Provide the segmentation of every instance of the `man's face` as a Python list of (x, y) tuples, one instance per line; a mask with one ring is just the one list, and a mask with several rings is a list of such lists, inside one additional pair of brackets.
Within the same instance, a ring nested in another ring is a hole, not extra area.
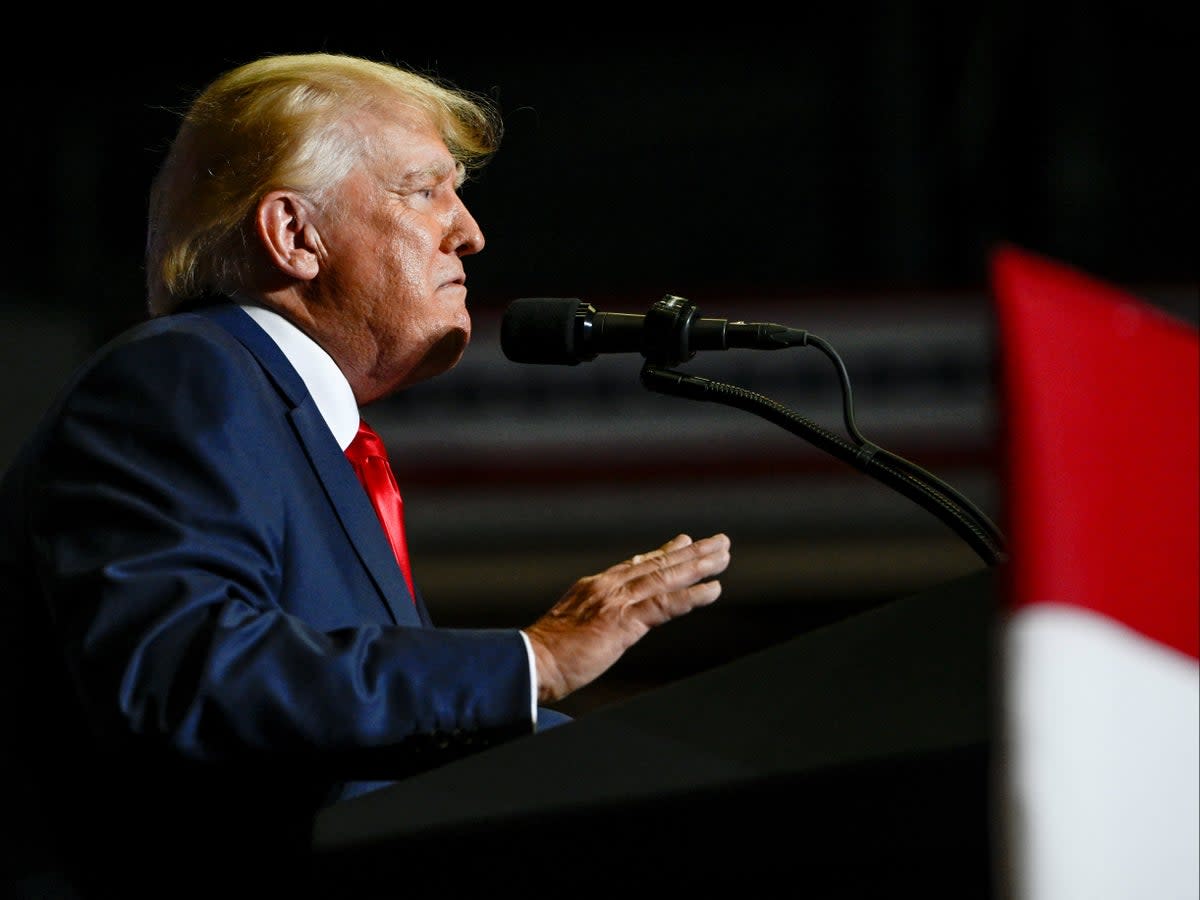
[(385, 118), (372, 118), (359, 124), (375, 148), (346, 178), (318, 215), (321, 238), (320, 273), (312, 285), (311, 309), (338, 333), (326, 344), (351, 381), (361, 404), (448, 370), (458, 363), (470, 340), (471, 322), (466, 306), (465, 276), (461, 258), (484, 248), (483, 234), (457, 193), (462, 176), (438, 132), (422, 113), (399, 105)]

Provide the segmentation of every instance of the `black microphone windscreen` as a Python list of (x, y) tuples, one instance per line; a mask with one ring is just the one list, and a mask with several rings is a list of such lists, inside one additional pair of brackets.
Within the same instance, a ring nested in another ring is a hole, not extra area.
[(526, 363), (577, 365), (581, 359), (576, 353), (576, 317), (582, 301), (568, 298), (524, 298), (512, 301), (504, 313), (501, 324), (501, 347), (504, 354), (511, 362)]

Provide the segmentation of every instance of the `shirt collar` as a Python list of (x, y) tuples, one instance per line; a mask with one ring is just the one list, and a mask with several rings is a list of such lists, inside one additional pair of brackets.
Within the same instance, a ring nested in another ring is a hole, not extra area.
[(319, 411), (343, 451), (347, 448), (357, 433), (361, 415), (349, 383), (331, 356), (306, 334), (281, 315), (264, 307), (247, 303), (239, 303), (240, 307), (272, 338), (303, 380)]

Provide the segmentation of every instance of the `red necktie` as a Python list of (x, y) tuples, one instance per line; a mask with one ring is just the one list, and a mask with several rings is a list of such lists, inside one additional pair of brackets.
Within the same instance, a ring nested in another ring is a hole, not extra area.
[(345, 452), (372, 503), (388, 537), (397, 560), (415, 603), (415, 595), (404, 529), (402, 499), (381, 438), (365, 421), (361, 421), (358, 432)]

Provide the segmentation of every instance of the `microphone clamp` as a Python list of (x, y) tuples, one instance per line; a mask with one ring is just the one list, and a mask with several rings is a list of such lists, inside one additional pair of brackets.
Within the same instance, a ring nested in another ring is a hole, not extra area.
[(643, 332), (642, 354), (650, 365), (669, 367), (688, 361), (696, 355), (696, 349), (691, 346), (692, 325), (697, 313), (696, 304), (680, 296), (666, 294), (663, 298), (652, 305), (646, 314)]

